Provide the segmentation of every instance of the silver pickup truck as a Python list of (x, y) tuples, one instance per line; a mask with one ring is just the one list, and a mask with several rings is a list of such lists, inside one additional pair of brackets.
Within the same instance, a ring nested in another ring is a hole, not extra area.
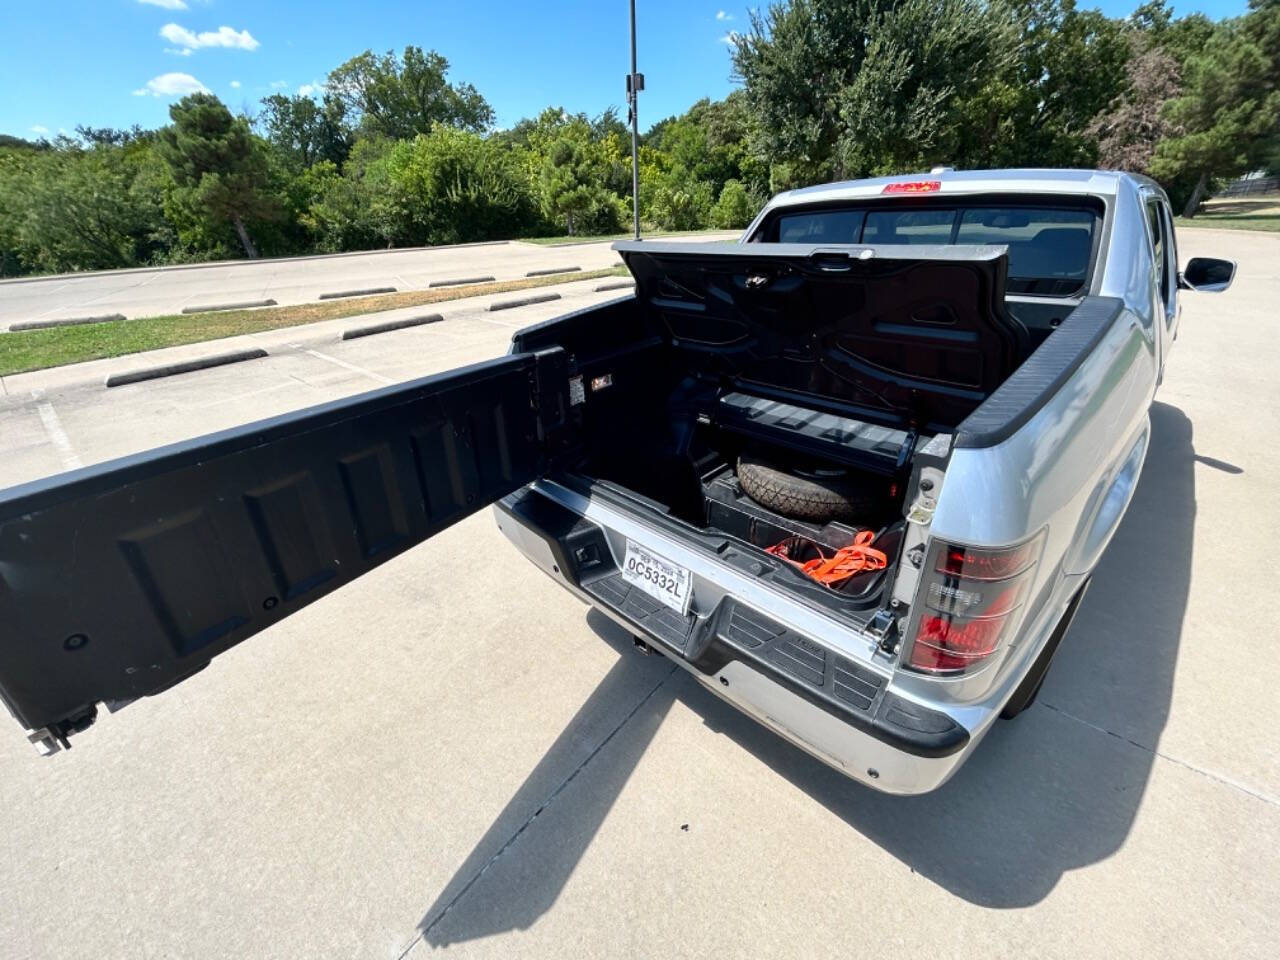
[(1148, 449), (1148, 412), (1178, 325), (1180, 290), (1225, 290), (1235, 264), (1197, 257), (1179, 273), (1169, 203), (1157, 184), (1128, 174), (1086, 171), (939, 172), (794, 190), (771, 201), (737, 244), (617, 243), (636, 282), (636, 293), (517, 333), (508, 356), (0, 491), (0, 696), (42, 752), (55, 752), (99, 714), (183, 681), (216, 655), (490, 503), (506, 536), (549, 576), (629, 629), (642, 649), (668, 656), (733, 705), (852, 778), (893, 794), (925, 793), (948, 780), (998, 716), (1013, 716), (1031, 704), (1097, 563), (1127, 507)]

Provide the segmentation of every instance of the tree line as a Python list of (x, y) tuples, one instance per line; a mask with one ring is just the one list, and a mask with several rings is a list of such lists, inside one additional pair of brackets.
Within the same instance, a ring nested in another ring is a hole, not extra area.
[[(1074, 0), (782, 0), (752, 14), (748, 30), (730, 36), (734, 92), (652, 125), (639, 149), (640, 207), (644, 223), (654, 229), (740, 228), (778, 190), (838, 179), (927, 169), (938, 163), (964, 168), (1101, 166), (1147, 173), (1161, 182), (1188, 217), (1221, 180), (1257, 169), (1280, 170), (1280, 0), (1252, 0), (1245, 16), (1215, 22), (1198, 13), (1176, 18), (1166, 0), (1147, 2), (1123, 20), (1076, 7)], [(36, 142), (0, 136), (0, 275), (558, 235), (623, 233), (630, 216), (632, 182), (629, 129), (613, 108), (594, 118), (554, 106), (501, 131), (482, 92), (449, 78), (449, 63), (441, 54), (409, 45), (401, 54), (364, 52), (332, 70), (319, 97), (275, 94), (263, 99), (255, 115), (235, 115), (209, 92), (187, 96), (170, 107), (170, 124), (158, 130), (77, 127), (76, 136)]]

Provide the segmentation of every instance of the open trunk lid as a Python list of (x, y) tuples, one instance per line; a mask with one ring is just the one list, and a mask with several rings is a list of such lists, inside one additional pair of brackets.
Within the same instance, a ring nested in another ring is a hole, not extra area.
[(881, 423), (929, 432), (954, 428), (1014, 371), (1027, 352), (1027, 332), (1003, 307), (1008, 255), (1004, 246), (900, 245), (885, 246), (627, 241), (614, 244), (636, 280), (636, 297), (650, 309), (695, 372), (722, 376), (744, 392), (847, 413)]

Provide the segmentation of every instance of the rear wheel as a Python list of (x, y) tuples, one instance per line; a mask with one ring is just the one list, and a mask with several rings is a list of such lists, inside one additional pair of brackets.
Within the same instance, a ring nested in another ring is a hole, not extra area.
[(884, 496), (874, 483), (843, 471), (814, 471), (804, 475), (783, 471), (748, 453), (743, 453), (738, 459), (738, 478), (743, 489), (752, 500), (787, 517), (821, 523), (837, 520), (863, 521), (883, 508)]
[(1001, 719), (1012, 719), (1030, 707), (1035, 701), (1042, 686), (1048, 671), (1048, 663), (1039, 673), (1038, 679), (1032, 676), (1035, 682), (1033, 686), (1029, 687), (1029, 692), (1022, 687), (1019, 688), (1002, 709), (1000, 715)]
[(1087, 589), (1087, 580), (1077, 592), (1068, 606), (1045, 647), (1020, 684), (1001, 711), (1000, 717), (1004, 719), (1012, 719), (1030, 707), (1036, 699), (1061, 641), (1069, 629)]

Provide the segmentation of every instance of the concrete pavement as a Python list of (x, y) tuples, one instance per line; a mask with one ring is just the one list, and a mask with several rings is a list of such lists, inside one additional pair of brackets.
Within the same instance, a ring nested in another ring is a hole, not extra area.
[[(952, 784), (925, 798), (886, 798), (846, 780), (734, 712), (662, 658), (636, 656), (627, 635), (549, 583), (505, 543), (487, 512), (470, 519), (228, 653), (181, 687), (106, 717), (54, 760), (38, 759), (13, 725), (0, 727), (0, 940), (9, 956), (199, 957), (424, 956), (444, 946), (459, 956), (975, 957), (1273, 956), (1280, 937), (1280, 705), (1274, 695), (1270, 575), (1280, 524), (1280, 462), (1273, 419), (1280, 407), (1273, 305), (1280, 299), (1280, 236), (1187, 229), (1180, 253), (1234, 256), (1242, 267), (1225, 296), (1191, 295), (1153, 418), (1153, 443), (1138, 491), (1035, 707), (1014, 722), (999, 724)], [(440, 324), (284, 351), (261, 361), (106, 391), (85, 378), (35, 389), (24, 380), (0, 399), (0, 485), (102, 459), (492, 355), (504, 349), (511, 328), (567, 309), (554, 303), (495, 317), (464, 311)]]
[[(521, 278), (529, 274), (575, 266), (587, 271), (616, 266), (620, 261), (608, 241), (549, 246), (514, 241), (462, 246), (373, 251), (329, 256), (229, 262), (0, 281), (0, 330), (7, 330), (12, 323), (120, 313), (129, 318), (177, 313), (186, 307), (273, 299), (280, 305), (313, 302), (326, 293), (391, 286), (401, 291), (419, 289), (443, 282), (489, 276), (502, 280)], [(719, 232), (679, 238), (684, 239), (733, 239), (734, 233)]]

